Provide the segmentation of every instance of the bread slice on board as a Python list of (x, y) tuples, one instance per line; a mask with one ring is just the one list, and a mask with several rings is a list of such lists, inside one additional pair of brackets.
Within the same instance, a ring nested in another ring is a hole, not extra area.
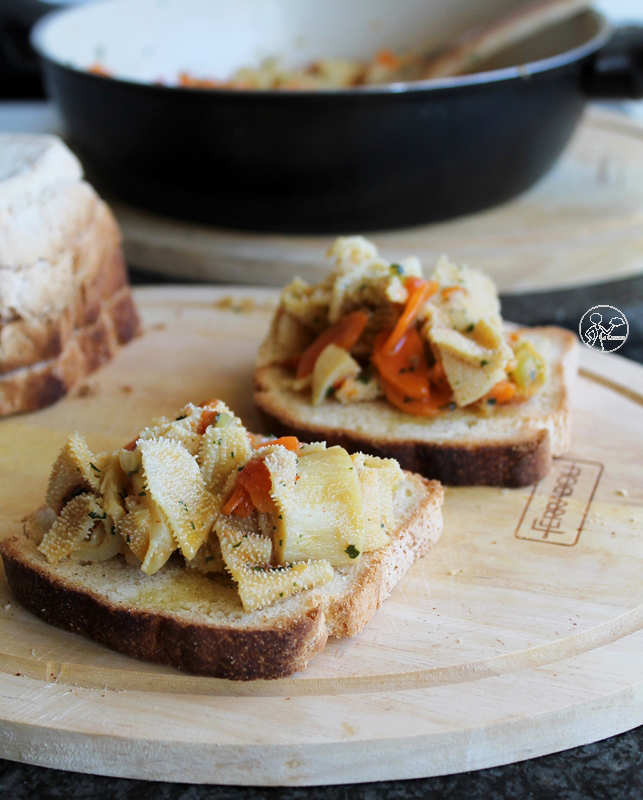
[(317, 406), (311, 404), (309, 393), (293, 391), (293, 371), (277, 366), (260, 367), (255, 374), (255, 404), (264, 418), (266, 429), (275, 435), (296, 435), (305, 440), (324, 439), (330, 445), (338, 444), (352, 452), (363, 450), (377, 456), (395, 458), (403, 468), (450, 485), (494, 485), (512, 487), (528, 485), (540, 480), (548, 471), (553, 457), (561, 454), (568, 448), (571, 441), (570, 386), (577, 367), (577, 341), (573, 334), (559, 327), (521, 329), (522, 337), (532, 342), (548, 363), (548, 373), (545, 385), (527, 402), (495, 406), (487, 415), (461, 408), (428, 418), (412, 416), (396, 409), (384, 400), (346, 404), (330, 399)]
[(237, 680), (273, 679), (286, 676), (304, 668), (311, 657), (324, 648), (328, 637), (354, 636), (362, 629), (415, 560), (426, 553), (439, 537), (442, 527), (441, 506), (444, 494), (440, 484), (408, 474), (395, 496), (395, 527), (386, 546), (363, 555), (355, 566), (336, 567), (333, 579), (323, 586), (297, 593), (261, 610), (244, 612), (236, 589), (219, 579), (210, 579), (176, 559), (151, 576), (117, 558), (89, 565), (66, 559), (53, 567), (26, 535), (3, 540), (0, 545), (6, 576), (12, 591), (22, 605), (51, 624), (84, 635), (126, 655), (171, 666), (200, 675)]

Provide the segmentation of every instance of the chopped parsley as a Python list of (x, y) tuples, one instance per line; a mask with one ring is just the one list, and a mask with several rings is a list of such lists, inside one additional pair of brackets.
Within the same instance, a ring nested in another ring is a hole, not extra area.
[(390, 266), (391, 273), (398, 275), (403, 275), (404, 273), (404, 269), (401, 264), (395, 263)]
[(184, 419), (188, 416), (185, 414), (184, 414), (177, 416), (175, 419), (175, 421), (179, 421)]
[(233, 549), (235, 549), (239, 547), (241, 543), (241, 539), (240, 541), (233, 545), (232, 546)]
[(142, 491), (138, 493), (138, 496), (146, 496), (146, 492), (144, 491)]
[(88, 514), (89, 517), (95, 520), (98, 519), (106, 519), (107, 515), (105, 511), (101, 514), (97, 512), (91, 511)]
[(489, 361), (484, 359), (480, 361), (480, 366), (482, 367), (486, 366), (489, 362)]
[(494, 405), (497, 403), (497, 399), (492, 397), (487, 400), (487, 404), (490, 405)]
[(326, 393), (326, 398), (330, 398), (334, 395), (336, 391), (335, 387), (331, 385), (327, 390)]
[(206, 556), (205, 561), (206, 564), (214, 560), (214, 556), (210, 555), (208, 556)]
[(349, 558), (353, 559), (357, 558), (360, 554), (360, 552), (353, 544), (349, 544), (344, 552), (349, 556)]
[(473, 332), (476, 326), (475, 323), (471, 323), (466, 329), (466, 332), (469, 333)]
[(360, 382), (364, 384), (368, 384), (370, 381), (370, 377), (367, 373), (363, 371), (358, 374), (357, 379)]
[(195, 526), (193, 521), (190, 521), (190, 524), (193, 530), (196, 530)]
[(91, 462), (90, 461), (90, 466), (93, 470), (97, 472), (101, 472), (101, 471), (96, 465)]

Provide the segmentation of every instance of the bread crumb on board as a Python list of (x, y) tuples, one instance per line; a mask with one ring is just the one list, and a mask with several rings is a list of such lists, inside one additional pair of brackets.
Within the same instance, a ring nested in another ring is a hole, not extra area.
[(87, 383), (85, 383), (80, 385), (76, 391), (76, 395), (79, 397), (89, 397), (95, 395), (97, 392), (97, 386)]
[(225, 295), (213, 303), (213, 308), (217, 310), (228, 310), (237, 313), (250, 313), (256, 310), (273, 310), (277, 304), (277, 298), (265, 298), (260, 302), (255, 298), (251, 296), (239, 297), (236, 298), (231, 295)]
[(615, 490), (615, 493), (620, 496), (627, 497), (629, 493), (627, 489), (621, 488)]

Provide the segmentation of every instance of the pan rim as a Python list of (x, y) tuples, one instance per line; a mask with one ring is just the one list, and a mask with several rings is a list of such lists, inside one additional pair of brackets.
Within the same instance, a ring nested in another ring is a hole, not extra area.
[(204, 88), (152, 83), (148, 81), (102, 75), (83, 70), (48, 53), (42, 42), (46, 28), (61, 16), (74, 14), (79, 6), (70, 6), (53, 11), (45, 15), (34, 25), (30, 33), (30, 42), (41, 60), (75, 74), (86, 76), (90, 80), (131, 87), (143, 87), (154, 91), (201, 95), (207, 97), (213, 96), (262, 98), (275, 97), (311, 98), (316, 96), (345, 97), (369, 95), (383, 96), (401, 94), (412, 94), (445, 89), (453, 89), (499, 83), (517, 79), (526, 80), (535, 75), (573, 64), (598, 51), (606, 44), (613, 32), (613, 27), (602, 13), (593, 8), (587, 9), (580, 14), (592, 16), (597, 24), (597, 32), (584, 43), (562, 53), (535, 61), (510, 67), (450, 77), (336, 88), (302, 89), (266, 89)]

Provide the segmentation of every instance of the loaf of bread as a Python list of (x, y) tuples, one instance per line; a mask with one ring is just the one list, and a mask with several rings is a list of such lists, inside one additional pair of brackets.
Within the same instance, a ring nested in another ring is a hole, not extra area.
[(118, 347), (134, 337), (140, 325), (127, 280), (118, 226), (109, 208), (83, 179), (79, 161), (58, 138), (52, 136), (2, 135), (0, 139), (0, 415), (40, 408), (56, 401), (83, 377), (111, 358)]

